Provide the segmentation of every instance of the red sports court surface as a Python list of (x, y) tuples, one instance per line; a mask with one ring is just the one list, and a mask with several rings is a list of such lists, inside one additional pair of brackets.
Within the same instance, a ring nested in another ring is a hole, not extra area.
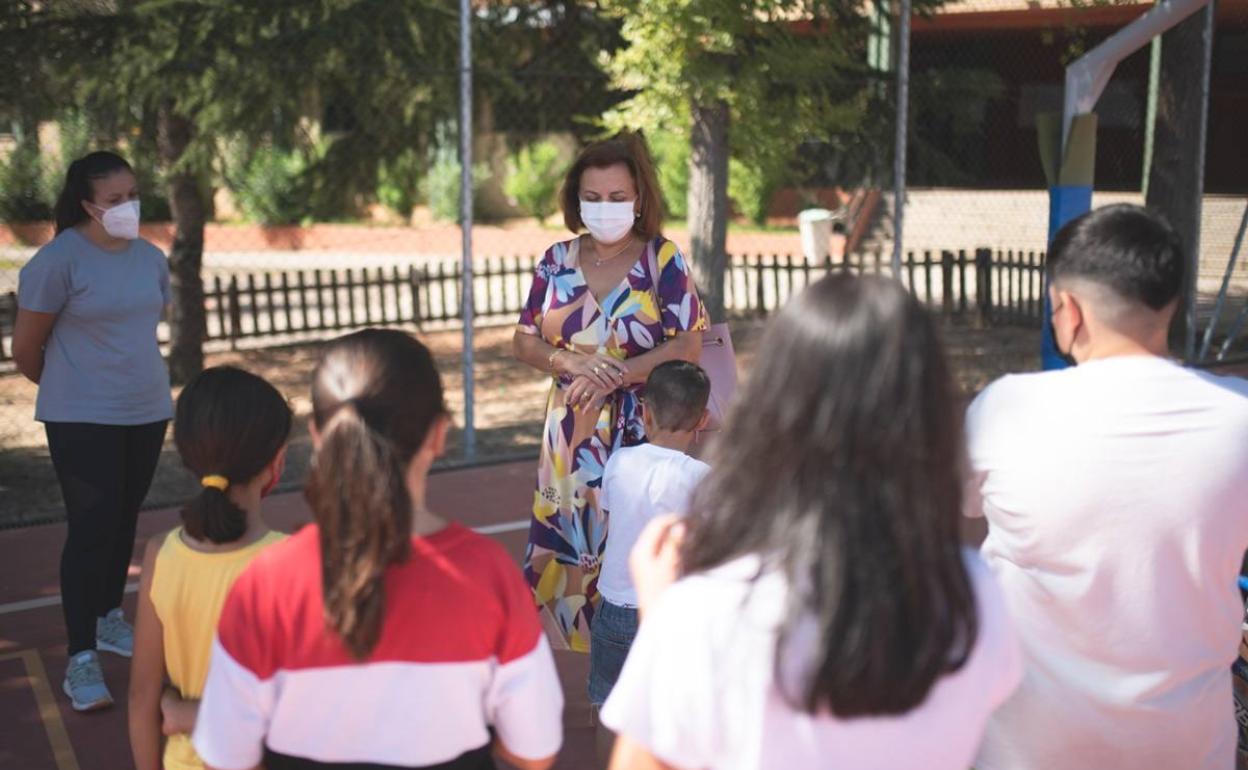
[[(0, 532), (0, 688), (0, 768), (19, 770), (116, 770), (132, 767), (126, 724), (127, 660), (110, 654), (101, 654), (107, 683), (117, 703), (109, 710), (84, 714), (74, 712), (60, 689), (67, 661), (58, 587), (59, 556), (64, 534), (63, 524)], [(429, 502), (432, 509), (499, 540), (519, 563), (525, 542), (534, 463), (526, 462), (436, 473), (430, 477)], [(555, 653), (567, 701), (564, 718), (565, 740), (557, 768), (582, 770), (593, 766), (594, 736), (585, 691), (588, 657), (577, 653)], [(266, 500), (266, 518), (275, 527), (289, 532), (309, 520), (301, 495), (287, 494)], [(142, 513), (130, 582), (137, 585), (142, 544), (153, 535), (168, 530), (178, 523), (175, 510)], [(127, 616), (133, 618), (133, 588), (125, 601)]]

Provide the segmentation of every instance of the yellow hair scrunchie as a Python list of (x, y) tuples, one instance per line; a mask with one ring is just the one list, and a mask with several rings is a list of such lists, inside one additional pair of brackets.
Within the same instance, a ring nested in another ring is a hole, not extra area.
[(201, 478), (201, 485), (206, 488), (209, 487), (217, 489), (223, 492), (227, 490), (229, 486), (229, 480), (223, 476), (217, 475), (209, 475)]

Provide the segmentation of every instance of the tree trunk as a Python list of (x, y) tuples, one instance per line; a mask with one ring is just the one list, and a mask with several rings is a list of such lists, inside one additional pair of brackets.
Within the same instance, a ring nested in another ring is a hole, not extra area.
[(175, 233), (169, 257), (173, 301), (170, 315), (171, 341), (169, 360), (171, 378), (174, 384), (184, 384), (203, 369), (203, 343), (206, 333), (204, 295), (201, 275), (206, 211), (200, 182), (193, 170), (179, 164), (192, 138), (194, 129), (190, 121), (175, 112), (171, 104), (164, 104), (159, 113), (158, 140), (162, 165), (166, 169), (169, 199), (175, 226)]
[(728, 220), (729, 128), (730, 119), (728, 105), (722, 101), (714, 101), (708, 104), (691, 103), (692, 128), (687, 218), (691, 241), (691, 259), (700, 296), (713, 322), (723, 321), (725, 317), (724, 296), (724, 280), (727, 263), (726, 238)]
[(1177, 353), (1183, 352), (1188, 332), (1186, 310), (1191, 283), (1195, 281), (1199, 260), (1198, 250), (1200, 227), (1202, 167), (1204, 162), (1197, 140), (1201, 127), (1203, 109), (1201, 84), (1206, 53), (1203, 41), (1204, 12), (1197, 12), (1163, 34), (1158, 90), (1153, 157), (1148, 182), (1146, 203), (1165, 215), (1177, 232), (1183, 244), (1189, 267), (1185, 274), (1183, 292), (1179, 311), (1171, 328), (1171, 348)]

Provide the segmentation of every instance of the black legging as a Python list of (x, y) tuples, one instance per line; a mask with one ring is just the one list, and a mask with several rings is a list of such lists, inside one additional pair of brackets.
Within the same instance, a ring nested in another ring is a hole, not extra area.
[(60, 572), (63, 611), (67, 629), (70, 655), (96, 648), (96, 620), (121, 604), (133, 549), (138, 512), (153, 479), (166, 432), (167, 420), (138, 426), (119, 426), (84, 423), (45, 423), (49, 449), (66, 505), (68, 525)]

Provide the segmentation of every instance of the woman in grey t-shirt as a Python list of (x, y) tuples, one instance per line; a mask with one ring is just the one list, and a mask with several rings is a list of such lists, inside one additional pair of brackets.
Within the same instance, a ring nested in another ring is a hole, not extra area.
[(131, 656), (133, 632), (122, 616), (120, 607), (132, 552), (138, 510), (150, 487), (172, 410), (168, 373), (158, 346), (156, 328), (170, 298), (168, 264), (160, 249), (138, 237), (139, 213), (137, 180), (128, 162), (110, 152), (95, 152), (71, 164), (56, 209), (56, 238), (41, 248), (21, 270), (13, 354), (20, 371), (39, 386), (35, 418), (45, 424), (49, 449), (66, 504), (68, 531), (61, 562), (61, 587), (70, 658), (64, 688), (78, 711), (108, 706), (113, 701), (103, 680), (96, 649)]

